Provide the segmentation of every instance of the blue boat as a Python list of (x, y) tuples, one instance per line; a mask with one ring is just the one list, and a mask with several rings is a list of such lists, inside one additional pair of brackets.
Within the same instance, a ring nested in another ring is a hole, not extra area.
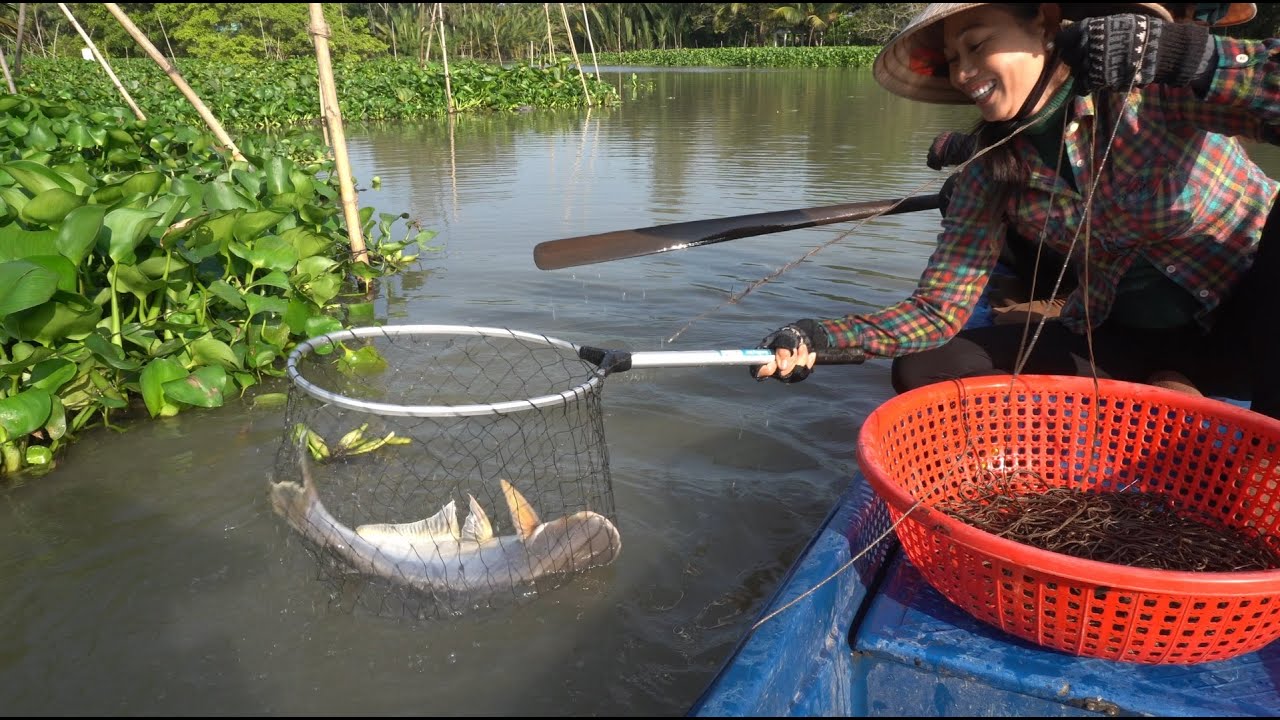
[[(1213, 716), (1280, 716), (1280, 642), (1232, 659), (1189, 665), (1148, 665), (1079, 657), (1037, 646), (981, 622), (940, 595), (905, 558), (891, 529), (887, 507), (858, 473), (795, 563), (750, 629), (688, 714), (692, 716), (899, 716), (930, 717), (996, 715), (1078, 716), (1101, 715)], [(969, 324), (989, 323), (989, 311), (983, 310)]]

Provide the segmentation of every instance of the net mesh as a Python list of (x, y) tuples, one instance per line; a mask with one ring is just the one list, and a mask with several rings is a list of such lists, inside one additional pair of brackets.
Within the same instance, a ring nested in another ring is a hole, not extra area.
[(384, 615), (443, 618), (522, 601), (557, 587), (581, 571), (611, 563), (620, 550), (601, 408), (603, 372), (578, 357), (574, 346), (555, 339), (503, 329), (448, 326), (362, 328), (328, 335), (301, 344), (289, 359), (290, 384), (284, 431), (271, 482), (272, 506), (317, 563), (318, 578), (331, 587), (331, 602)]

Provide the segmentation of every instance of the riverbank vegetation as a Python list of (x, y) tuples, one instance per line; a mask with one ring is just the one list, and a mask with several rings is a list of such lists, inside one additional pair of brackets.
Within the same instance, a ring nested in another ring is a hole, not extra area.
[[(450, 63), (448, 87), (443, 66), (436, 61), (421, 65), (411, 60), (387, 58), (335, 62), (333, 68), (343, 118), (349, 122), (402, 120), (447, 116), (451, 100), (454, 111), (466, 113), (613, 105), (621, 101), (617, 87), (571, 67), (567, 56), (561, 56), (553, 66), (537, 67), (522, 64), (504, 67), (478, 62)], [(244, 128), (274, 129), (301, 124), (314, 124), (318, 119), (315, 57), (234, 66), (211, 60), (184, 60), (181, 69), (185, 79), (225, 125)], [(19, 91), (100, 107), (120, 103), (119, 94), (97, 64), (76, 59), (36, 59), (26, 62), (18, 82)], [(194, 125), (201, 122), (196, 112), (154, 61), (138, 58), (112, 62), (115, 73), (148, 117), (155, 116)]]
[[(52, 467), (59, 452), (90, 427), (120, 428), (134, 419), (158, 418), (235, 401), (267, 379), (284, 376), (284, 360), (299, 340), (353, 325), (376, 322), (373, 309), (379, 280), (412, 265), (419, 253), (436, 250), (421, 219), (362, 207), (358, 215), (370, 262), (352, 260), (332, 153), (319, 136), (316, 61), (303, 55), (266, 63), (184, 58), (179, 70), (231, 133), (242, 157), (222, 145), (152, 60), (111, 58), (112, 68), (147, 119), (139, 120), (96, 62), (36, 51), (23, 60), (9, 53), (17, 93), (0, 94), (0, 445), (0, 479)], [(356, 61), (375, 44), (353, 44), (337, 57), (335, 68), (343, 114), (354, 120), (388, 120), (617, 102), (617, 90), (571, 68), (567, 57), (539, 67), (450, 62), (447, 85), (443, 63), (377, 55)], [(365, 358), (350, 351), (339, 365), (355, 369)], [(62, 37), (60, 49), (80, 46)]]

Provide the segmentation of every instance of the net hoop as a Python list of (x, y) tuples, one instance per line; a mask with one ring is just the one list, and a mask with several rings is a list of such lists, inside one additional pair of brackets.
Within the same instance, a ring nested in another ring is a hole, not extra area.
[(571, 343), (544, 335), (502, 328), (453, 325), (398, 325), (354, 328), (324, 334), (300, 342), (287, 358), (286, 375), (295, 387), (322, 401), (353, 410), (380, 415), (408, 417), (460, 417), (507, 414), (536, 409), (563, 406), (596, 392), (603, 380), (603, 371), (596, 372), (587, 380), (563, 392), (524, 399), (493, 403), (458, 405), (405, 405), (364, 401), (326, 390), (306, 380), (298, 369), (299, 361), (321, 348), (331, 347), (343, 340), (355, 340), (372, 337), (407, 336), (430, 334), (446, 334), (475, 337), (492, 337), (524, 340), (572, 351), (576, 356), (579, 347)]

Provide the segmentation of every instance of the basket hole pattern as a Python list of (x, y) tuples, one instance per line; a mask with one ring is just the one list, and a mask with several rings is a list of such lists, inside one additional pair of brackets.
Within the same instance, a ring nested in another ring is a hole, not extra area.
[[(1276, 547), (1280, 518), (1280, 442), (1265, 432), (1266, 425), (1253, 426), (1152, 400), (1104, 391), (1095, 396), (1091, 384), (1087, 393), (1055, 389), (977, 389), (904, 408), (880, 422), (883, 476), (872, 481), (894, 483), (927, 506), (962, 494), (966, 482), (995, 472), (1009, 479), (1011, 491), (1046, 485), (1098, 491), (1135, 490), (1163, 494), (1179, 509), (1238, 530), (1254, 533)], [(964, 545), (936, 530), (938, 513), (929, 513), (929, 521), (907, 520), (897, 530), (908, 557), (939, 592), (980, 619), (1030, 641), (1079, 655), (1145, 663), (1187, 663), (1222, 659), (1259, 649), (1280, 635), (1280, 603), (1268, 596), (1198, 594), (1193, 573), (1166, 573), (1176, 581), (1164, 593), (1097, 586), (1096, 579), (1036, 571), (1013, 565), (982, 548)], [(904, 508), (894, 508), (890, 513), (896, 521)]]

